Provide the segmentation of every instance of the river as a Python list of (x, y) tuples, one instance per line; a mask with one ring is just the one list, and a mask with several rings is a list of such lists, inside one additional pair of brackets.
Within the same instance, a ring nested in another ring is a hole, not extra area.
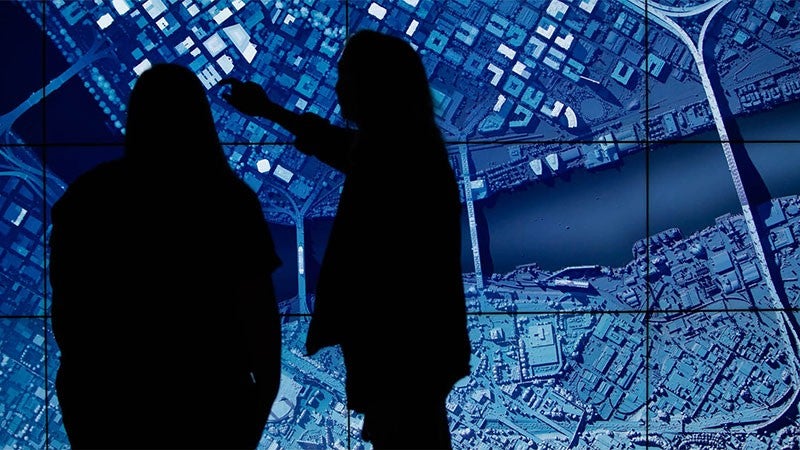
[[(637, 240), (671, 227), (679, 227), (685, 236), (713, 224), (716, 217), (728, 212), (737, 213), (741, 211), (720, 144), (692, 142), (718, 139), (716, 132), (712, 131), (651, 151), (648, 158), (644, 151), (624, 159), (622, 167), (595, 172), (575, 170), (566, 178), (559, 178), (551, 185), (536, 183), (523, 190), (498, 194), (494, 199), (478, 204), (488, 228), (489, 249), (495, 273), (504, 273), (519, 265), (535, 263), (545, 270), (556, 270), (569, 265), (594, 264), (619, 267), (632, 259), (631, 246)], [(794, 121), (800, 118), (800, 102), (737, 120), (744, 140), (761, 142), (745, 144), (747, 151), (766, 183), (773, 198), (800, 193), (800, 142), (762, 142), (766, 140), (787, 140), (795, 137)], [(465, 247), (463, 257), (465, 271), (470, 271), (473, 266), (469, 249)], [(470, 237), (464, 224), (465, 238)]]

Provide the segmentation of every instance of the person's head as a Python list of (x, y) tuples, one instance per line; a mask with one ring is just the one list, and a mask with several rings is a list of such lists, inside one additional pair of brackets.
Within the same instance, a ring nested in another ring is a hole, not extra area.
[(167, 62), (154, 65), (142, 73), (136, 81), (129, 99), (125, 135), (126, 156), (143, 162), (170, 167), (177, 165), (188, 168), (216, 165), (226, 161), (221, 148), (206, 92), (198, 77), (189, 68)]
[(360, 30), (348, 38), (338, 65), (339, 77), (336, 88), (343, 117), (356, 123), (359, 127), (404, 125), (416, 123), (431, 123), (434, 119), (433, 105), (426, 72), (419, 55), (405, 40), (370, 30)]

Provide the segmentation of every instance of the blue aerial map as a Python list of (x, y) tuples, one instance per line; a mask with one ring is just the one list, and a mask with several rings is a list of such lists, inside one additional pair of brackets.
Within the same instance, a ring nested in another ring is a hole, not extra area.
[[(121, 156), (128, 96), (138, 76), (156, 62), (175, 62), (192, 68), (208, 90), (219, 134), (232, 167), (259, 195), (285, 264), (276, 274), (283, 320), (284, 355), (280, 390), (259, 449), (364, 449), (360, 417), (346, 409), (343, 360), (335, 348), (307, 358), (303, 351), (320, 258), (344, 176), (292, 148), (293, 137), (275, 124), (239, 114), (222, 99), (218, 81), (229, 76), (262, 84), (273, 100), (296, 112), (313, 112), (344, 126), (334, 90), (337, 62), (347, 37), (358, 29), (372, 29), (404, 38), (421, 54), (463, 200), (463, 276), (473, 354), (471, 375), (455, 385), (447, 404), (455, 449), (592, 449), (759, 450), (800, 448), (800, 101), (800, 4), (795, 0), (6, 0), (0, 3), (0, 37), (3, 43), (0, 107), (0, 447), (12, 449), (69, 448), (54, 388), (59, 353), (50, 328), (47, 247), (49, 209), (75, 177), (99, 162)], [(414, 183), (414, 161), (397, 154), (397, 163), (408, 167), (406, 183)], [(411, 267), (397, 282), (424, 288)]]

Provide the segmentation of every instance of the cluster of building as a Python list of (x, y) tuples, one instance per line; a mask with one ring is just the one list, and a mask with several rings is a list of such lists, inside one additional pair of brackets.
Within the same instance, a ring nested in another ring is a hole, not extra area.
[[(632, 262), (622, 267), (579, 266), (552, 273), (540, 271), (536, 265), (522, 266), (508, 274), (490, 278), (483, 298), (473, 289), (472, 307), (492, 315), (470, 317), (480, 363), (469, 384), (495, 393), (496, 408), (513, 412), (513, 423), (544, 423), (525, 428), (525, 434), (516, 429), (471, 434), (467, 447), (489, 442), (495, 444), (511, 442), (521, 436), (544, 448), (623, 448), (648, 441), (664, 448), (681, 448), (692, 443), (713, 442), (720, 448), (765, 448), (797, 441), (783, 431), (796, 426), (800, 365), (795, 350), (785, 340), (787, 315), (798, 316), (797, 309), (774, 310), (766, 287), (754, 260), (752, 247), (742, 216), (727, 214), (718, 218), (715, 225), (684, 237), (679, 229), (669, 229), (634, 244)], [(798, 245), (800, 238), (800, 198), (794, 196), (776, 199), (757, 208), (769, 228), (770, 246), (780, 264), (783, 285), (795, 309), (800, 295)], [(561, 411), (571, 406), (579, 411), (571, 429), (566, 418), (550, 423), (538, 407), (550, 392), (559, 393)], [(463, 388), (460, 406), (462, 411), (470, 411), (469, 387)], [(557, 346), (546, 335), (553, 329)], [(477, 422), (487, 428), (505, 425)], [(492, 409), (485, 405), (475, 417)], [(475, 281), (466, 276), (467, 287)]]
[[(439, 120), (447, 139), (516, 139), (557, 143), (524, 146), (522, 155), (475, 162), (474, 177), (482, 179), (488, 195), (580, 168), (595, 169), (616, 165), (623, 155), (643, 149), (645, 141), (673, 140), (712, 128), (712, 121), (691, 53), (679, 39), (653, 22), (646, 39), (644, 17), (631, 4), (585, 0), (549, 0), (537, 6), (523, 2), (429, 2), (418, 0), (372, 1), (347, 9), (342, 1), (322, 0), (309, 3), (240, 0), (227, 2), (149, 0), (138, 6), (131, 0), (116, 0), (99, 5), (58, 0), (46, 16), (50, 28), (75, 31), (51, 36), (65, 54), (78, 54), (96, 39), (113, 39), (115, 57), (98, 61), (85, 80), (109, 114), (109, 123), (121, 129), (125, 98), (137, 75), (158, 60), (183, 63), (195, 70), (212, 93), (218, 81), (227, 76), (245, 77), (266, 86), (271, 97), (292, 110), (314, 112), (342, 125), (334, 90), (336, 63), (348, 31), (368, 28), (403, 37), (419, 50), (430, 75)], [(788, 2), (765, 0), (752, 7), (731, 8), (720, 36), (710, 36), (705, 45), (720, 49), (715, 64), (726, 89), (738, 93), (730, 99), (732, 114), (758, 110), (794, 99), (800, 89), (793, 66), (797, 60), (791, 32), (792, 16)], [(278, 146), (245, 147), (234, 151), (240, 169), (256, 188), (279, 189), (301, 200), (320, 185), (329, 170), (312, 158), (305, 158)], [(211, 95), (223, 141), (236, 143), (291, 142), (291, 136), (273, 124), (252, 120), (230, 110), (218, 96)], [(325, 216), (335, 204), (336, 196), (309, 211), (311, 215)], [(759, 43), (767, 39), (786, 51), (779, 55)], [(680, 23), (690, 31), (700, 31), (697, 19)], [(567, 144), (577, 138), (589, 144)], [(120, 63), (130, 71), (119, 72)]]
[[(343, 126), (334, 92), (336, 62), (349, 29), (371, 28), (407, 38), (420, 53), (430, 73), (438, 117), (446, 138), (495, 140), (479, 159), (474, 144), (466, 144), (472, 167), (454, 162), (456, 172), (468, 171), (474, 199), (581, 168), (600, 169), (613, 165), (648, 142), (681, 138), (712, 126), (711, 115), (685, 45), (652, 23), (647, 34), (641, 14), (626, 4), (591, 0), (499, 1), (368, 0), (358, 7), (336, 0), (297, 1), (267, 0), (111, 0), (104, 2), (49, 1), (43, 23), (53, 44), (71, 61), (80, 57), (99, 40), (115, 45), (80, 76), (108, 118), (108, 125), (124, 133), (125, 101), (138, 75), (159, 60), (191, 66), (208, 89), (230, 165), (273, 207), (272, 221), (291, 222), (291, 208), (340, 182), (340, 175), (290, 148), (291, 136), (277, 126), (236, 114), (214, 91), (226, 75), (249, 79), (266, 87), (272, 99), (296, 111), (315, 112)], [(797, 441), (796, 399), (800, 377), (796, 356), (781, 335), (791, 311), (774, 311), (741, 216), (725, 215), (708, 228), (688, 236), (673, 228), (634, 244), (632, 262), (621, 267), (580, 266), (547, 273), (532, 265), (486, 279), (485, 290), (465, 273), (473, 354), (473, 374), (458, 384), (447, 402), (456, 448), (619, 449), (651, 443), (667, 449), (706, 444), (719, 448), (772, 448)], [(41, 192), (41, 164), (29, 151), (0, 150), (0, 313), (7, 318), (0, 320), (0, 386), (8, 401), (0, 405), (1, 439), (10, 448), (66, 444), (53, 386), (58, 350), (46, 332), (45, 207), (64, 189), (63, 182)], [(302, 352), (307, 319), (287, 316), (284, 325), (284, 371), (280, 391), (260, 448), (360, 448), (360, 419), (345, 408), (342, 356), (331, 350), (309, 359)], [(718, 42), (717, 64), (733, 113), (751, 112), (795, 99), (800, 91), (796, 54), (800, 49), (788, 31), (795, 22), (788, 1), (759, 0), (753, 5), (730, 8)], [(761, 207), (786, 290), (796, 309), (800, 290), (800, 199), (786, 196)], [(336, 194), (308, 209), (307, 215), (328, 217), (335, 212)], [(41, 21), (41, 4), (21, 2), (31, 16)], [(765, 38), (783, 53), (765, 53)], [(649, 84), (651, 100), (645, 100), (644, 86)]]
[(43, 239), (45, 228), (41, 187), (36, 186), (42, 181), (41, 164), (29, 148), (6, 148), (0, 150), (0, 165), (13, 174), (16, 170), (17, 176), (0, 176), (0, 241), (4, 244), (0, 247), (0, 296), (3, 300), (0, 304), (0, 314), (7, 316), (26, 316), (43, 315), (45, 310), (44, 297), (45, 281), (45, 243)]

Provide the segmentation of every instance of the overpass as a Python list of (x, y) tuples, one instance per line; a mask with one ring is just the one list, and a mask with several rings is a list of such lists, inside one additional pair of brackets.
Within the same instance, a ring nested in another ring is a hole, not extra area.
[[(789, 363), (795, 384), (800, 380), (800, 369), (798, 361), (800, 351), (797, 347), (800, 327), (795, 317), (791, 312), (791, 305), (782, 284), (780, 272), (769, 245), (769, 233), (763, 218), (752, 209), (763, 203), (771, 200), (765, 186), (759, 186), (758, 172), (750, 160), (743, 145), (732, 146), (722, 111), (718, 102), (714, 84), (709, 76), (703, 51), (705, 40), (711, 21), (730, 0), (713, 0), (704, 4), (690, 8), (669, 8), (656, 4), (652, 8), (648, 0), (647, 8), (641, 0), (617, 0), (622, 4), (640, 12), (646, 19), (650, 18), (680, 39), (690, 52), (694, 60), (714, 121), (726, 161), (742, 211), (745, 222), (770, 300), (777, 316), (777, 321), (782, 329), (781, 335), (788, 351), (795, 359)], [(705, 12), (710, 11), (703, 22), (697, 44), (689, 36), (671, 17), (687, 17)], [(782, 410), (778, 416), (782, 418), (794, 403)], [(753, 427), (757, 429), (762, 429), (763, 425)]]
[(61, 87), (70, 79), (77, 74), (83, 69), (99, 59), (108, 56), (110, 52), (108, 47), (100, 49), (100, 41), (95, 41), (91, 48), (66, 70), (62, 73), (51, 80), (46, 86), (34, 92), (18, 106), (9, 112), (0, 116), (0, 136), (5, 135), (11, 128), (14, 122), (24, 113), (44, 99), (46, 95), (48, 95)]

